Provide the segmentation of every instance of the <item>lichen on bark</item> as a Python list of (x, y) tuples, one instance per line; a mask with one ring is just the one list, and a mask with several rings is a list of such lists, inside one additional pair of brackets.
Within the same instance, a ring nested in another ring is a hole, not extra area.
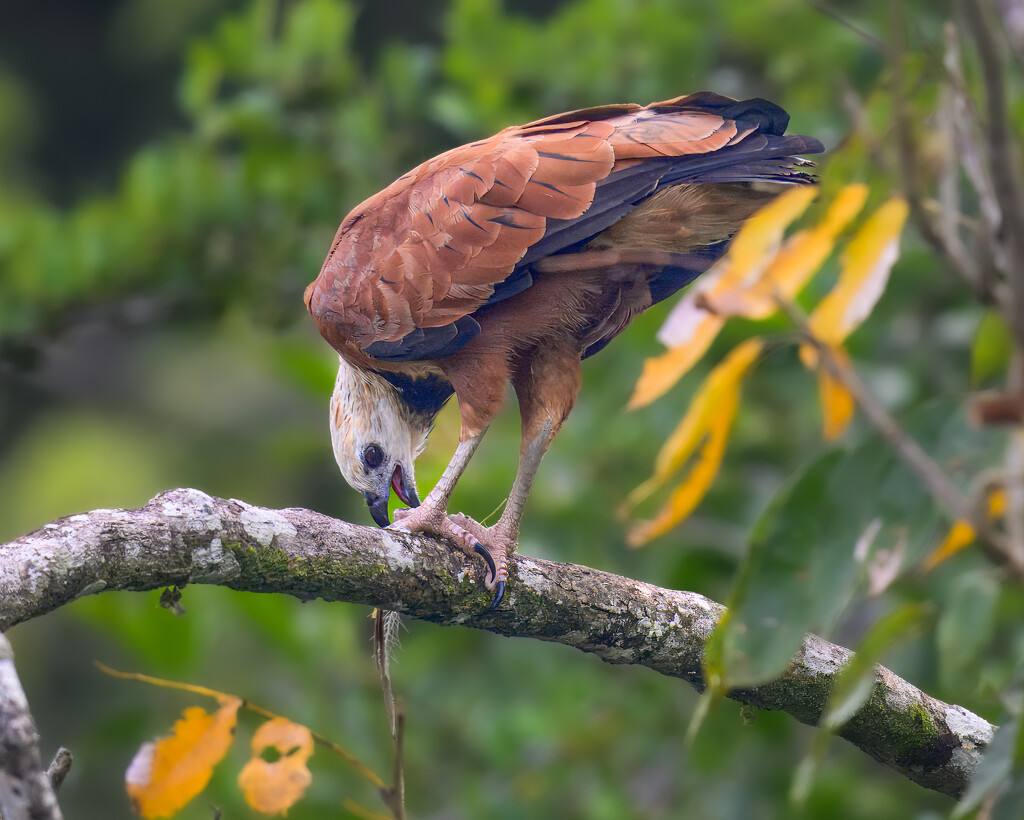
[[(113, 589), (138, 591), (197, 583), (219, 584), (238, 590), (374, 605), (446, 625), (459, 624), (504, 635), (558, 642), (594, 654), (611, 663), (640, 664), (703, 689), (704, 646), (726, 609), (698, 593), (670, 590), (582, 566), (514, 556), (505, 603), (495, 612), (486, 611), (491, 597), (483, 585), (483, 566), (435, 539), (357, 526), (303, 509), (273, 510), (212, 497), (197, 490), (172, 490), (136, 510), (99, 510), (62, 519), (0, 547), (0, 630), (58, 608), (78, 596)], [(993, 733), (993, 726), (965, 709), (935, 700), (883, 667), (876, 667), (877, 681), (868, 702), (840, 729), (838, 734), (922, 786), (955, 796), (962, 793)], [(851, 651), (810, 634), (785, 675), (757, 687), (729, 692), (729, 698), (766, 709), (785, 711), (801, 722), (817, 725), (836, 677), (852, 656)]]

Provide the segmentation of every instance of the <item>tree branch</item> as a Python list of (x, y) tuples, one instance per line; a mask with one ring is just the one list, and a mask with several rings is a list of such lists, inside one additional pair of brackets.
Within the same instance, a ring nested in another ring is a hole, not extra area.
[[(724, 607), (696, 593), (670, 590), (581, 566), (515, 556), (510, 567), (511, 580), (504, 604), (495, 612), (485, 611), (491, 597), (482, 583), (481, 568), (447, 545), (431, 538), (353, 525), (304, 509), (271, 510), (209, 496), (197, 490), (182, 489), (163, 493), (138, 510), (99, 510), (63, 518), (0, 548), (0, 630), (49, 612), (81, 596), (107, 590), (149, 590), (165, 586), (207, 582), (249, 592), (272, 592), (377, 606), (445, 625), (459, 624), (507, 635), (553, 641), (593, 653), (609, 663), (640, 664), (703, 689), (702, 664), (705, 642), (724, 612)], [(965, 709), (935, 700), (879, 665), (871, 698), (838, 733), (868, 754), (925, 787), (954, 796), (962, 794), (995, 727)], [(816, 726), (828, 701), (832, 683), (853, 652), (809, 635), (788, 671), (774, 682), (730, 693), (730, 698), (766, 709), (783, 710), (801, 722)]]
[[(0, 816), (9, 820), (61, 820), (62, 814), (56, 799), (54, 784), (43, 767), (37, 742), (38, 738), (25, 695), (15, 670), (12, 649), (6, 638), (0, 633)], [(66, 766), (70, 767), (70, 755)]]

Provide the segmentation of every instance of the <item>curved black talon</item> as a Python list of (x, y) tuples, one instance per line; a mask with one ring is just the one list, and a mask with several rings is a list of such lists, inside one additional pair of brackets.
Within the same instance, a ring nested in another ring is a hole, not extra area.
[(487, 564), (490, 571), (490, 576), (492, 581), (496, 576), (496, 566), (492, 557), (488, 551), (480, 544), (476, 543), (474, 546), (474, 550), (484, 559)]
[(488, 612), (496, 610), (503, 598), (505, 590), (505, 581), (499, 581), (496, 585), (496, 589), (495, 596), (492, 602), (485, 611)]

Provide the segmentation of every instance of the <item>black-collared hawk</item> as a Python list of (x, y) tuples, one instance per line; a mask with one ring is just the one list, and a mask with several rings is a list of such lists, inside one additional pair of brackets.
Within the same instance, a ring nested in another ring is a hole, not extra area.
[[(330, 418), (334, 455), (347, 482), (364, 494), (374, 521), (387, 527), (390, 489), (413, 508), (396, 511), (396, 528), (442, 536), (488, 562), (487, 588), (495, 591), (492, 608), (500, 604), (523, 508), (541, 458), (573, 406), (580, 386), (580, 360), (600, 350), (640, 312), (684, 287), (718, 260), (745, 218), (788, 185), (813, 182), (800, 155), (824, 150), (815, 138), (785, 134), (789, 115), (762, 99), (739, 101), (706, 92), (648, 105), (613, 105), (558, 114), (449, 151), (414, 169), (354, 209), (341, 224), (318, 278), (306, 289), (305, 302), (320, 331), (341, 357)], [(490, 528), (447, 510), (450, 495), (512, 384), (523, 420), (519, 468), (500, 519)], [(419, 505), (413, 468), (437, 413), (454, 392), (461, 412), (461, 441), (439, 482)]]

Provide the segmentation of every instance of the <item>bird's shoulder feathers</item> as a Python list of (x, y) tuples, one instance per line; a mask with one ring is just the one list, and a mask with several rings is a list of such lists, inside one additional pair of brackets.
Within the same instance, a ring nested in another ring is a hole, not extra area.
[(760, 132), (767, 140), (784, 132), (788, 118), (780, 108), (763, 101), (738, 102), (705, 92), (643, 107), (636, 105), (617, 105), (571, 112), (502, 131), (492, 137), (451, 150), (420, 165), (353, 210), (341, 224), (318, 279), (307, 290), (307, 304), (325, 337), (339, 350), (359, 351), (374, 359), (400, 361), (438, 359), (456, 350), (480, 330), (472, 315), (483, 307), (516, 294), (531, 286), (531, 262), (582, 244), (616, 222), (667, 179), (677, 183), (689, 163), (695, 176), (729, 164), (693, 161), (740, 145), (751, 133)]

